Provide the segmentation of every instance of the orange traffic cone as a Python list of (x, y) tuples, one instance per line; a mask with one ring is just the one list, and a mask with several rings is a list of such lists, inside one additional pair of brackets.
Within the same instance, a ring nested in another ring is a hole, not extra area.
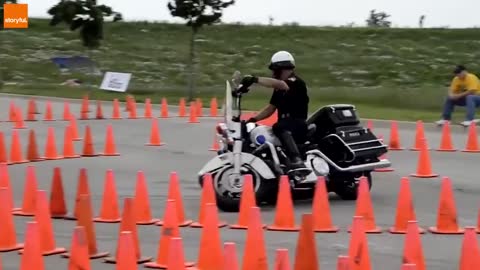
[(435, 227), (430, 227), (429, 230), (430, 232), (438, 234), (463, 234), (464, 230), (459, 227), (457, 220), (457, 215), (455, 201), (451, 181), (448, 177), (442, 177), (440, 197), (437, 213), (437, 223)]
[(83, 139), (79, 136), (79, 135), (77, 123), (75, 117), (71, 117), (70, 120), (69, 126), (71, 127), (72, 131), (72, 139), (75, 141), (79, 141)]
[(314, 223), (314, 232), (338, 232), (339, 228), (333, 225), (330, 208), (325, 178), (321, 176), (318, 179), (316, 184), (314, 198), (312, 204), (312, 211)]
[[(411, 192), (410, 183), (409, 179), (407, 177), (403, 177), (400, 182), (400, 190), (398, 195), (395, 221), (395, 225), (389, 229), (389, 233), (399, 234), (403, 234), (407, 232), (408, 221), (416, 221), (416, 216), (414, 208), (413, 200)], [(419, 233), (425, 233), (423, 229), (419, 228)]]
[(80, 158), (80, 155), (76, 154), (75, 147), (73, 139), (73, 130), (71, 126), (66, 126), (64, 132), (64, 140), (63, 153), (63, 157), (67, 159), (76, 158)]
[(82, 102), (80, 114), (80, 120), (88, 120), (89, 118), (89, 111), (90, 113), (89, 104), (89, 99), (88, 95), (84, 95)]
[(463, 237), (461, 253), (460, 261), (459, 266), (459, 270), (473, 270), (480, 269), (480, 250), (478, 246), (477, 235), (476, 237), (475, 227), (465, 227), (464, 237)]
[(49, 160), (55, 160), (62, 159), (63, 157), (57, 154), (57, 149), (56, 145), (55, 132), (53, 128), (54, 127), (48, 127), (47, 136), (47, 141), (45, 147), (45, 154), (44, 159)]
[(67, 214), (67, 207), (65, 202), (65, 198), (63, 184), (61, 169), (60, 167), (55, 167), (53, 171), (52, 184), (51, 183), (50, 202), (49, 204), (50, 208), (50, 214), (52, 218), (64, 218)]
[(28, 103), (27, 113), (27, 117), (26, 121), (37, 121), (36, 118), (36, 109), (35, 102), (32, 98)]
[(209, 151), (213, 151), (215, 152), (219, 151), (220, 148), (219, 143), (218, 137), (216, 129), (215, 128), (213, 139), (213, 143), (210, 149), (209, 150)]
[(275, 213), (274, 224), (267, 226), (267, 230), (282, 231), (299, 231), (299, 226), (295, 224), (294, 210), (293, 206), (293, 202), (291, 192), (291, 188), (289, 182), (288, 176), (282, 175), (280, 179), (278, 194)]
[(47, 101), (46, 104), (46, 109), (43, 121), (54, 121), (55, 119), (53, 118), (53, 114), (52, 105), (50, 101)]
[(0, 164), (0, 188), (6, 188), (7, 190), (8, 203), (9, 201), (8, 207), (10, 207), (12, 211), (17, 211), (21, 209), (19, 208), (14, 207), (13, 194), (13, 188), (10, 182), (10, 177), (7, 164), (3, 163), (4, 164)]
[(168, 256), (168, 260), (167, 269), (170, 270), (197, 270), (196, 268), (192, 267), (185, 267), (185, 257), (183, 247), (182, 239), (180, 238), (171, 238), (170, 243), (171, 248), (170, 249)]
[(195, 102), (196, 106), (196, 115), (199, 117), (203, 117), (203, 106), (201, 98), (197, 98)]
[(4, 187), (0, 187), (0, 217), (2, 221), (0, 224), (0, 252), (8, 252), (23, 249), (23, 243), (17, 243), (16, 232), (12, 211), (12, 198), (9, 194), (9, 190)]
[(337, 258), (337, 269), (335, 270), (351, 270), (350, 265), (350, 260), (348, 256), (343, 255), (339, 255)]
[(469, 127), (468, 134), (468, 136), (466, 144), (465, 149), (462, 150), (462, 152), (466, 152), (475, 153), (480, 152), (480, 147), (478, 142), (478, 138), (476, 128), (475, 122), (472, 122)]
[(218, 106), (216, 97), (214, 97), (211, 99), (210, 108), (210, 117), (218, 117)]
[(120, 213), (118, 203), (118, 197), (116, 189), (115, 178), (113, 170), (107, 170), (105, 178), (104, 187), (104, 191), (103, 195), (101, 208), (99, 216), (94, 219), (95, 222), (113, 223), (117, 223), (121, 221)]
[(22, 206), (19, 210), (14, 212), (14, 215), (25, 216), (34, 216), (35, 212), (36, 201), (37, 181), (36, 170), (34, 166), (27, 166), (26, 171), (26, 179), (24, 189), (24, 193)]
[(104, 152), (100, 154), (103, 156), (117, 156), (121, 155), (117, 152), (116, 147), (116, 145), (114, 136), (114, 132), (111, 124), (108, 124), (107, 126), (106, 133), (106, 137), (105, 141)]
[[(109, 252), (99, 252), (97, 247), (95, 227), (94, 226), (92, 216), (92, 210), (90, 198), (90, 195), (82, 194), (78, 201), (78, 215), (77, 226), (81, 226), (85, 228), (85, 231), (88, 245), (89, 257), (91, 259), (95, 259), (107, 257), (109, 254)], [(68, 253), (60, 255), (65, 258), (69, 258), (72, 254), (71, 253)]]
[[(382, 233), (382, 228), (376, 225), (374, 211), (369, 189), (369, 185), (368, 181), (366, 177), (361, 177), (358, 189), (358, 198), (356, 202), (356, 207), (355, 216), (363, 216), (362, 222), (364, 227), (365, 233)], [(352, 233), (353, 227), (348, 231)]]
[[(394, 171), (394, 168), (390, 167), (385, 167), (387, 168), (379, 168), (373, 170), (376, 172), (390, 172)], [(387, 159), (387, 155), (385, 154), (384, 154), (378, 159), (382, 160), (386, 160)], [(382, 143), (384, 142), (383, 135), (378, 135), (379, 139)]]
[(198, 117), (197, 112), (198, 114), (198, 108), (197, 110), (196, 103), (194, 102), (190, 102), (189, 119), (188, 123), (200, 123), (197, 117)]
[(152, 107), (151, 100), (150, 98), (146, 98), (144, 108), (144, 118), (152, 119), (151, 118), (153, 117), (152, 112)]
[(442, 130), (442, 135), (440, 144), (438, 149), (436, 149), (437, 151), (452, 152), (457, 151), (458, 150), (454, 148), (450, 129), (450, 125), (448, 122), (444, 124)]
[(64, 102), (63, 119), (65, 121), (69, 121), (72, 116), (70, 108), (70, 104), (68, 102)]
[(248, 174), (243, 176), (243, 184), (241, 196), (240, 201), (240, 206), (237, 224), (230, 225), (230, 229), (248, 229), (249, 220), (249, 216), (251, 212), (251, 207), (257, 206), (256, 201), (255, 194), (253, 186), (253, 180), (252, 175)]
[(373, 121), (371, 120), (367, 120), (367, 121), (366, 125), (368, 129), (372, 132), (373, 132)]
[(242, 265), (242, 270), (268, 270), (268, 260), (266, 250), (265, 242), (260, 210), (258, 207), (251, 207), (250, 220), (248, 227), (245, 245), (244, 248), (244, 253)]
[(398, 127), (398, 123), (395, 121), (391, 121), (390, 142), (389, 140), (389, 150), (404, 150), (405, 148), (401, 146), (399, 132)]
[[(117, 245), (117, 250), (116, 257), (109, 257), (105, 259), (105, 262), (110, 263), (118, 263), (119, 266), (121, 262), (120, 257), (123, 249), (133, 249), (130, 253), (134, 254), (133, 261), (137, 263), (143, 263), (151, 261), (153, 257), (142, 257), (141, 254), (138, 236), (137, 228), (135, 222), (135, 214), (134, 203), (133, 198), (125, 198), (124, 201), (123, 210), (119, 232), (119, 241)], [(121, 236), (124, 231), (131, 231), (132, 241), (131, 246), (122, 246)]]
[(71, 244), (70, 253), (70, 257), (68, 267), (69, 270), (91, 270), (91, 266), (90, 261), (88, 249), (88, 243), (84, 227), (80, 226), (76, 226), (73, 233)]
[(0, 131), (0, 164), (6, 164), (8, 163), (8, 159), (6, 147), (4, 133)]
[(7, 121), (11, 122), (15, 122), (16, 120), (16, 107), (13, 101), (10, 101), (9, 106), (9, 120)]
[[(216, 205), (216, 197), (215, 192), (213, 186), (213, 182), (212, 175), (210, 174), (205, 174), (203, 178), (201, 198), (200, 201), (200, 209), (199, 214), (198, 221), (190, 224), (190, 227), (199, 228), (203, 227), (204, 222), (206, 221), (205, 218), (206, 205), (209, 203), (212, 203)], [(223, 221), (219, 221), (218, 226), (219, 227), (223, 227), (227, 225), (227, 223)]]
[(169, 116), (168, 108), (168, 104), (166, 98), (162, 98), (161, 103), (161, 113), (160, 117), (163, 118), (168, 118)]
[(37, 145), (35, 132), (32, 128), (29, 132), (29, 140), (27, 148), (27, 153), (26, 157), (29, 161), (33, 162), (42, 161), (46, 159), (40, 157), (38, 150), (38, 146)]
[(10, 164), (15, 164), (26, 163), (29, 161), (23, 158), (22, 150), (22, 146), (20, 140), (20, 138), (17, 130), (13, 130), (12, 133), (11, 143), (10, 154)]
[(116, 262), (107, 261), (105, 262), (112, 263), (117, 263), (116, 269), (126, 270), (131, 269), (138, 269), (134, 250), (131, 249), (134, 244), (133, 233), (129, 231), (121, 231), (118, 240), (118, 244), (116, 258)]
[(105, 117), (104, 117), (102, 108), (101, 101), (99, 100), (97, 100), (96, 113), (96, 117), (94, 118), (98, 120), (105, 119)]
[(14, 124), (14, 129), (25, 129), (28, 127), (25, 124), (20, 108), (17, 108), (16, 116), (16, 120)]
[(421, 149), (419, 154), (416, 173), (409, 174), (411, 175), (409, 176), (420, 178), (434, 178), (439, 176), (438, 174), (434, 173), (433, 172), (431, 166), (431, 162), (429, 153), (427, 143), (425, 139), (422, 139), (422, 149)]
[(27, 223), (27, 227), (25, 233), (25, 251), (21, 258), (20, 266), (19, 270), (28, 270), (32, 269), (45, 270), (44, 260), (42, 256), (42, 252), (41, 248), (40, 237), (42, 233), (37, 222), (31, 221)]
[(424, 128), (423, 121), (419, 120), (416, 123), (416, 128), (415, 143), (413, 147), (409, 150), (417, 151), (421, 150), (422, 144), (422, 139), (426, 139), (425, 134)]
[(199, 252), (198, 257), (198, 261), (196, 265), (198, 269), (213, 270), (222, 270), (223, 266), (223, 260), (222, 245), (220, 233), (219, 228), (217, 225), (219, 222), (218, 216), (217, 209), (216, 205), (212, 203), (208, 203), (206, 206), (205, 220), (201, 235)]
[[(288, 253), (288, 249), (277, 249), (276, 252), (275, 264), (274, 265), (274, 270), (291, 270), (290, 262)], [(316, 266), (311, 266), (314, 267)]]
[(312, 214), (303, 214), (302, 217), (301, 229), (298, 237), (296, 249), (296, 253), (293, 270), (309, 269), (314, 270), (318, 270), (320, 269), (317, 252), (313, 222), (313, 218)]
[(184, 98), (180, 98), (179, 103), (179, 107), (178, 116), (181, 117), (186, 117), (186, 103)]
[(119, 102), (117, 98), (116, 97), (113, 101), (113, 110), (111, 119), (116, 119), (114, 120), (122, 119), (120, 111), (120, 107)]
[[(35, 222), (37, 223), (40, 234), (39, 235), (40, 248), (42, 256), (47, 256), (65, 253), (66, 249), (62, 247), (56, 247), (56, 242), (55, 242), (53, 225), (51, 219), (49, 211), (49, 207), (45, 190), (38, 190), (36, 195), (36, 199)], [(20, 250), (19, 253), (22, 254), (24, 250)]]
[[(167, 196), (168, 200), (173, 200), (176, 202), (177, 220), (178, 226), (182, 227), (190, 225), (193, 221), (191, 220), (187, 220), (185, 217), (185, 213), (183, 203), (183, 197), (182, 197), (180, 185), (178, 176), (177, 172), (171, 172), (170, 174), (169, 187)], [(155, 224), (161, 226), (165, 223), (163, 222), (165, 221), (161, 220), (160, 221)]]
[(404, 242), (403, 259), (403, 263), (415, 264), (418, 270), (426, 270), (425, 262), (421, 240), (420, 234), (419, 233), (419, 229), (416, 221), (408, 221), (408, 227)]
[(89, 125), (88, 124), (85, 128), (85, 138), (83, 148), (82, 156), (85, 157), (92, 157), (99, 156), (99, 154), (95, 152), (94, 147), (91, 130)]
[(81, 168), (79, 172), (79, 176), (78, 178), (76, 195), (75, 200), (74, 210), (72, 214), (65, 217), (65, 219), (70, 220), (76, 220), (78, 216), (80, 196), (84, 194), (89, 195), (90, 195), (90, 191), (88, 178), (87, 169), (85, 168)]
[(371, 270), (371, 264), (367, 238), (365, 229), (364, 218), (361, 216), (354, 216), (353, 219), (352, 232), (349, 245), (348, 256), (350, 260), (350, 264), (352, 269), (364, 270)]
[(129, 106), (129, 114), (128, 119), (138, 119), (137, 114), (137, 106), (135, 101), (134, 102), (133, 100)]
[(417, 268), (415, 264), (402, 264), (401, 270), (417, 270)]
[(136, 209), (135, 214), (136, 212), (136, 224), (141, 225), (149, 225), (157, 223), (159, 220), (152, 217), (150, 202), (147, 185), (143, 171), (138, 171), (137, 176), (135, 192), (135, 202), (134, 204)]
[(158, 125), (158, 121), (156, 119), (152, 119), (151, 126), (150, 138), (149, 142), (144, 145), (149, 146), (161, 146), (166, 144), (164, 143), (163, 143), (161, 139), (160, 130)]
[(224, 266), (221, 270), (237, 270), (239, 269), (239, 265), (238, 261), (237, 254), (236, 244), (232, 242), (225, 242), (224, 245), (224, 255), (223, 260)]

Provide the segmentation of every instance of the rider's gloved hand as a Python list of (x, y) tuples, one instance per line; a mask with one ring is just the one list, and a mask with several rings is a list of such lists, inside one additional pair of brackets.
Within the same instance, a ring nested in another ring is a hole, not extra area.
[(248, 88), (255, 83), (258, 83), (258, 77), (249, 75), (248, 75), (244, 77), (241, 82), (242, 88), (246, 89)]

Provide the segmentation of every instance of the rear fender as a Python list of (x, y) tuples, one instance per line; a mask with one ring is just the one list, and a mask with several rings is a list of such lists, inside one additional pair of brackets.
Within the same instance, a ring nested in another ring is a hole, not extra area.
[[(275, 174), (265, 162), (259, 158), (251, 154), (242, 152), (240, 156), (242, 163), (241, 165), (247, 164), (249, 166), (254, 170), (264, 179), (276, 179)], [(234, 156), (232, 152), (229, 152), (216, 156), (205, 164), (203, 168), (198, 172), (199, 176), (202, 176), (207, 173), (213, 173), (225, 167), (233, 165)]]

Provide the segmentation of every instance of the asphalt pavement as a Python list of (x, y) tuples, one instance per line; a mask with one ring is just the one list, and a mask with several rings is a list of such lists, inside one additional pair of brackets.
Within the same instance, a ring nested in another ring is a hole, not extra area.
[[(79, 170), (85, 167), (88, 171), (94, 214), (98, 214), (102, 198), (105, 173), (108, 168), (114, 171), (120, 207), (123, 205), (123, 198), (133, 196), (137, 171), (145, 172), (153, 215), (159, 219), (163, 215), (170, 172), (177, 171), (180, 177), (186, 215), (190, 219), (197, 220), (201, 192), (197, 182), (196, 174), (203, 164), (214, 156), (214, 152), (208, 151), (212, 144), (215, 124), (220, 118), (203, 117), (198, 124), (187, 123), (187, 118), (172, 117), (158, 120), (164, 146), (156, 147), (144, 146), (149, 138), (151, 119), (127, 119), (122, 107), (123, 120), (78, 120), (79, 130), (81, 137), (87, 124), (92, 128), (95, 151), (103, 151), (107, 123), (112, 124), (117, 148), (121, 155), (117, 157), (86, 157), (79, 159), (47, 161), (8, 166), (14, 193), (15, 206), (20, 206), (22, 202), (26, 167), (35, 165), (39, 188), (49, 192), (54, 167), (61, 167), (68, 209), (73, 210)], [(428, 179), (410, 178), (417, 218), (420, 226), (424, 228), (435, 225), (438, 205), (441, 177), (446, 175), (452, 179), (459, 224), (463, 226), (476, 226), (480, 191), (478, 162), (480, 153), (448, 152), (431, 151), (432, 168), (440, 177)], [(402, 151), (391, 151), (386, 155), (393, 163), (394, 172), (374, 173), (371, 194), (377, 225), (385, 229), (389, 228), (394, 222), (400, 178), (416, 171), (418, 152), (406, 150)], [(337, 256), (347, 254), (350, 235), (345, 229), (350, 226), (355, 209), (355, 201), (341, 201), (332, 193), (330, 203), (333, 222), (342, 229), (337, 233), (327, 234), (317, 233), (316, 237), (321, 269), (335, 270)], [(423, 249), (428, 269), (443, 270), (458, 269), (461, 247), (462, 235), (435, 235), (428, 233), (422, 236)], [(395, 235), (385, 232), (377, 235), (368, 235), (369, 247), (373, 269), (398, 270), (401, 264), (404, 241), (404, 235)], [(26, 147), (29, 129), (35, 129), (39, 150), (43, 154), (48, 127), (54, 127), (58, 151), (63, 150), (63, 132), (67, 122), (59, 120), (51, 122), (26, 122), (28, 129), (19, 130), (22, 146)], [(274, 251), (279, 248), (289, 248), (290, 260), (294, 261), (295, 248), (298, 234), (294, 232), (276, 232), (264, 231), (270, 264), (273, 268)], [(95, 223), (96, 232), (99, 250), (115, 254), (118, 235), (119, 223), (107, 224)], [(138, 226), (142, 255), (155, 257), (157, 253), (160, 226)], [(4, 122), (8, 117), (9, 102), (12, 101), (26, 113), (27, 100), (0, 95), (0, 129), (5, 135), (8, 150), (11, 139), (12, 123)], [(190, 261), (197, 259), (201, 229), (181, 228), (186, 258)], [(58, 246), (69, 248), (75, 221), (53, 220), (56, 241)], [(236, 242), (241, 262), (246, 232), (222, 228), (222, 241)], [(414, 144), (415, 124), (402, 124), (400, 126), (401, 143), (408, 148)], [(21, 256), (14, 252), (0, 254), (4, 270), (19, 269)], [(68, 260), (55, 255), (44, 257), (47, 270), (67, 269)], [(464, 148), (468, 130), (458, 126), (452, 126), (452, 134), (455, 147)], [(440, 129), (426, 124), (426, 136), (431, 147), (436, 148), (440, 141)], [(15, 225), (19, 242), (23, 242), (26, 224), (32, 218), (15, 216)], [(390, 132), (388, 122), (374, 122), (373, 132), (388, 138)], [(309, 201), (295, 203), (295, 211), (298, 222), (302, 213), (308, 213), (312, 207)], [(63, 111), (63, 101), (56, 100), (51, 102), (55, 118), (61, 119)], [(274, 215), (274, 208), (266, 208), (262, 210), (263, 223), (272, 223)], [(114, 265), (104, 263), (99, 259), (92, 261), (92, 269), (115, 269)], [(238, 216), (231, 213), (220, 213), (221, 219), (233, 224)], [(103, 112), (107, 118), (112, 114), (111, 102), (103, 102)], [(38, 100), (37, 105), (41, 113), (37, 117), (42, 119), (46, 101)], [(74, 102), (69, 105), (73, 113), (79, 116), (80, 104)], [(76, 151), (81, 152), (82, 140), (76, 143)], [(160, 116), (160, 108), (156, 105), (153, 113)], [(143, 107), (138, 106), (138, 115), (143, 115)], [(176, 109), (172, 107), (171, 115), (176, 117)], [(95, 107), (92, 101), (90, 108), (94, 111)]]

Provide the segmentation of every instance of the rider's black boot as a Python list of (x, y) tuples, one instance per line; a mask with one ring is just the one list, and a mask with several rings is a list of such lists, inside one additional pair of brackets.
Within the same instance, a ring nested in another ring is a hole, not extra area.
[(306, 167), (303, 160), (301, 159), (299, 151), (297, 146), (292, 136), (291, 132), (287, 131), (281, 133), (280, 139), (282, 144), (285, 149), (285, 150), (290, 162), (289, 166), (289, 170), (292, 171), (300, 173), (300, 174), (305, 176), (311, 173), (311, 170)]

